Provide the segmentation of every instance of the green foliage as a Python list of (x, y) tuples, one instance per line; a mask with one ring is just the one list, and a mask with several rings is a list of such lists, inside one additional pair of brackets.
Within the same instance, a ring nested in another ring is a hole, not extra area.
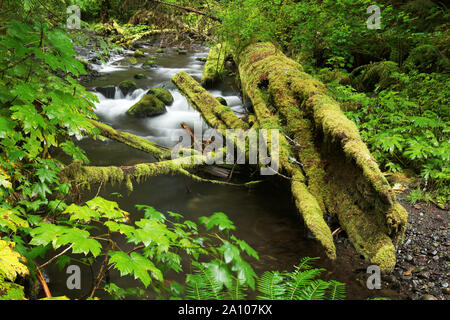
[(396, 172), (408, 168), (415, 170), (422, 177), (422, 192), (427, 191), (433, 194), (433, 198), (443, 205), (448, 201), (450, 195), (448, 185), (450, 178), (450, 170), (448, 164), (449, 154), (449, 127), (450, 115), (448, 107), (450, 100), (450, 83), (447, 76), (440, 74), (426, 74), (414, 72), (407, 74), (397, 72), (392, 74), (395, 81), (389, 87), (379, 91), (378, 95), (371, 97), (361, 93), (357, 93), (352, 87), (339, 85), (335, 82), (328, 85), (334, 95), (347, 109), (346, 115), (358, 125), (363, 138), (369, 146), (374, 156), (385, 169), (391, 172)]
[[(294, 272), (266, 271), (257, 280), (257, 287), (260, 294), (256, 297), (261, 300), (340, 300), (345, 298), (345, 285), (333, 280), (327, 282), (316, 278), (324, 269), (313, 268), (312, 264), (317, 258), (304, 257), (295, 268)], [(223, 280), (227, 278), (224, 268), (220, 268), (220, 263), (216, 263), (212, 269), (209, 265), (195, 264), (195, 273), (187, 276), (187, 283), (188, 287), (186, 291), (188, 299), (205, 300), (242, 299), (247, 295), (248, 287), (245, 282), (232, 277), (228, 279), (229, 285), (225, 285)]]

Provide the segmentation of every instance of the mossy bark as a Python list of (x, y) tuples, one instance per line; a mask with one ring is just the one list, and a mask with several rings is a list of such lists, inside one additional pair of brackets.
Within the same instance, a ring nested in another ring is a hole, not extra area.
[[(280, 158), (281, 167), (293, 178), (292, 190), (297, 206), (307, 225), (319, 241), (329, 250), (334, 247), (329, 228), (322, 217), (327, 214), (336, 215), (342, 227), (347, 233), (356, 250), (373, 263), (379, 264), (382, 271), (392, 271), (395, 265), (395, 249), (393, 243), (403, 238), (407, 222), (407, 212), (396, 200), (395, 195), (360, 136), (356, 125), (343, 114), (338, 103), (328, 96), (326, 87), (319, 81), (304, 72), (301, 65), (287, 57), (271, 43), (258, 43), (249, 46), (234, 58), (238, 66), (243, 89), (252, 101), (255, 113), (260, 127), (279, 128), (289, 139), (279, 143), (287, 149)], [(294, 160), (300, 162), (302, 171), (295, 167)]]
[(231, 47), (225, 43), (219, 43), (210, 48), (209, 54), (204, 67), (203, 75), (201, 80), (201, 84), (206, 87), (211, 86), (223, 77), (227, 71), (225, 67), (225, 63), (226, 59), (232, 56)]
[(166, 155), (167, 155), (170, 149), (162, 146), (159, 146), (153, 142), (149, 141), (146, 139), (132, 134), (124, 131), (117, 130), (108, 125), (91, 119), (90, 121), (96, 128), (100, 130), (101, 135), (110, 139), (118, 141), (126, 144), (131, 147), (148, 153), (153, 155), (157, 159), (162, 159)]

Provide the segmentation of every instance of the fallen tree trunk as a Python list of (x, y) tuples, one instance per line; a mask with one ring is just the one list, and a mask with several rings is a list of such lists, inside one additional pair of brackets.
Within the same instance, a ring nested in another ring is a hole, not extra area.
[(117, 130), (106, 124), (90, 119), (89, 121), (99, 130), (101, 135), (108, 138), (125, 144), (138, 150), (140, 150), (150, 154), (154, 156), (158, 159), (161, 159), (165, 157), (169, 154), (170, 156), (170, 149), (165, 147), (159, 146), (153, 142), (149, 141), (146, 139), (132, 134), (124, 131)]
[[(244, 140), (239, 141), (233, 132), (227, 132), (226, 129), (236, 129), (247, 130), (250, 128), (249, 124), (238, 118), (230, 108), (222, 105), (208, 92), (203, 88), (190, 76), (184, 72), (180, 72), (171, 79), (174, 83), (186, 97), (191, 104), (200, 112), (205, 120), (210, 126), (215, 127), (228, 139), (232, 139), (238, 142), (236, 146), (248, 156), (249, 143)], [(289, 145), (282, 135), (279, 139), (277, 148), (279, 151), (279, 165), (276, 167), (281, 167), (286, 170), (292, 179), (292, 190), (297, 206), (301, 212), (308, 228), (325, 249), (327, 256), (331, 259), (336, 259), (336, 252), (331, 233), (324, 219), (319, 205), (315, 197), (311, 195), (305, 184), (305, 178), (300, 167), (296, 164), (291, 164), (289, 160)], [(258, 119), (260, 128), (269, 130), (280, 129), (278, 119), (267, 110), (264, 104), (257, 104), (261, 100), (257, 96), (253, 104), (258, 105)], [(271, 138), (272, 134), (267, 134), (265, 142), (269, 149), (273, 150)]]
[[(294, 143), (289, 149), (289, 155), (295, 156), (302, 166), (305, 175), (304, 184), (292, 185), (292, 190), (298, 207), (308, 225), (304, 211), (315, 207), (314, 211), (320, 210), (322, 217), (326, 214), (336, 215), (342, 227), (347, 233), (356, 250), (373, 263), (379, 265), (383, 271), (392, 271), (396, 262), (393, 242), (401, 240), (405, 232), (407, 221), (407, 211), (395, 200), (395, 195), (360, 136), (356, 125), (345, 116), (336, 102), (328, 96), (324, 85), (302, 71), (301, 65), (288, 58), (271, 43), (258, 43), (249, 46), (234, 59), (238, 65), (243, 90), (253, 102), (254, 110), (261, 127), (275, 125), (274, 114), (278, 114), (283, 122), (281, 129)], [(283, 160), (285, 170), (290, 174), (299, 175), (298, 170), (292, 171), (290, 164)]]

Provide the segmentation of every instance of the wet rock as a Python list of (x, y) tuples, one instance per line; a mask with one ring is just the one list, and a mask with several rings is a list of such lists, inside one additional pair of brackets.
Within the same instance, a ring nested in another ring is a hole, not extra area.
[(207, 58), (201, 57), (197, 57), (196, 60), (202, 62), (206, 62), (207, 60)]
[(175, 90), (176, 88), (176, 86), (170, 81), (166, 81), (161, 84), (161, 88), (163, 88), (169, 90)]
[(133, 55), (135, 55), (133, 56), (137, 58), (140, 57), (144, 57), (145, 55), (142, 51), (138, 50), (136, 50)]
[(160, 48), (155, 51), (157, 53), (164, 53), (164, 49)]
[(141, 73), (134, 75), (134, 78), (137, 79), (144, 79), (145, 77), (145, 75)]
[(129, 64), (134, 65), (136, 65), (138, 63), (136, 58), (134, 57), (129, 57), (128, 60)]
[(100, 93), (107, 98), (112, 99), (114, 98), (115, 94), (116, 87), (111, 85), (110, 86), (96, 87), (95, 90), (96, 91)]
[(144, 69), (148, 69), (151, 68), (156, 67), (155, 59), (156, 58), (152, 57), (151, 58), (144, 62), (142, 66)]
[(167, 112), (166, 108), (163, 102), (153, 95), (151, 94), (146, 94), (141, 100), (130, 108), (126, 113), (127, 115), (132, 116), (138, 118), (150, 117), (159, 115)]
[(428, 294), (425, 294), (422, 298), (422, 300), (438, 300), (437, 298), (432, 295)]
[(218, 96), (220, 97), (216, 97), (216, 100), (223, 105), (226, 106), (228, 105), (226, 100), (222, 97)]
[(173, 103), (174, 99), (172, 95), (169, 90), (159, 87), (153, 87), (146, 93), (151, 94), (152, 94), (160, 100), (166, 105), (169, 105)]
[(137, 87), (135, 82), (131, 80), (125, 80), (121, 82), (120, 81), (119, 87), (122, 92), (125, 96), (129, 93), (132, 93)]

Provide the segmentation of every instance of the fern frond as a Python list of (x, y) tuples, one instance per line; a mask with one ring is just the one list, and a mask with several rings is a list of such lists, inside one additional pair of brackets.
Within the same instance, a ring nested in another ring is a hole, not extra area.
[(305, 270), (310, 269), (314, 266), (312, 264), (320, 258), (318, 257), (305, 257), (301, 259), (299, 264), (295, 266), (295, 270), (297, 271), (305, 269)]
[(300, 292), (299, 300), (324, 300), (326, 292), (329, 286), (329, 283), (319, 279), (317, 280), (312, 281), (310, 285), (302, 289)]
[(227, 299), (232, 300), (244, 300), (246, 296), (246, 292), (248, 288), (248, 286), (244, 285), (242, 280), (241, 279), (233, 278), (232, 285), (227, 291), (226, 294)]
[(186, 291), (187, 293), (187, 299), (202, 300), (223, 300), (224, 296), (222, 289), (222, 284), (216, 281), (216, 280), (211, 273), (207, 268), (200, 264), (194, 264), (194, 274), (187, 275), (186, 283), (187, 285)]
[(328, 300), (344, 300), (346, 292), (345, 291), (345, 284), (334, 280), (332, 280), (328, 282), (330, 285), (327, 296)]
[(263, 295), (258, 297), (258, 299), (265, 300), (278, 300), (282, 298), (285, 292), (285, 288), (283, 283), (284, 277), (280, 272), (276, 271), (270, 271), (272, 272), (267, 271), (262, 275), (258, 281), (258, 289)]
[(316, 268), (308, 270), (302, 271), (300, 272), (301, 268), (297, 267), (297, 271), (288, 275), (288, 279), (286, 282), (286, 291), (284, 295), (284, 300), (297, 300), (301, 299), (303, 290), (307, 286), (311, 284), (315, 277), (317, 277), (325, 269), (320, 269)]

